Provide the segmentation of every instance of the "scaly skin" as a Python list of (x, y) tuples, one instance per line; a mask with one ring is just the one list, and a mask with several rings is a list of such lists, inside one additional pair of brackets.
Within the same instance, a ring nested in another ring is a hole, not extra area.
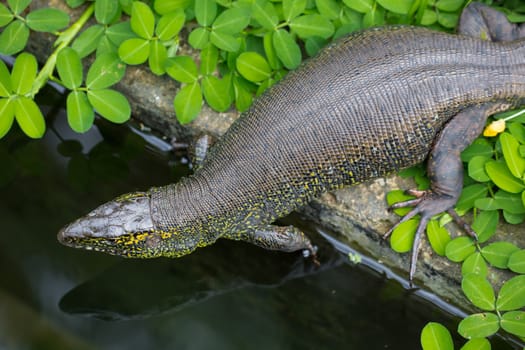
[[(525, 40), (516, 40), (522, 33), (499, 13), (479, 4), (472, 4), (464, 13), (462, 20), (465, 35), (453, 35), (415, 27), (382, 27), (355, 33), (330, 45), (270, 89), (254, 102), (250, 110), (241, 116), (211, 150), (193, 176), (175, 184), (121, 197), (98, 208), (94, 212), (66, 227), (59, 234), (59, 240), (67, 245), (131, 257), (182, 256), (197, 248), (211, 244), (221, 237), (248, 241), (266, 248), (290, 251), (300, 249), (313, 250), (309, 240), (297, 229), (272, 226), (272, 222), (298, 208), (322, 193), (382, 176), (421, 162), (428, 156), (434, 143), (441, 145), (432, 150), (429, 171), (432, 182), (431, 191), (418, 203), (413, 215), (420, 214), (426, 220), (430, 216), (450, 209), (455, 203), (461, 189), (461, 165), (458, 154), (478, 133), (491, 113), (523, 105), (525, 98)], [(510, 29), (515, 30), (510, 38), (504, 37)], [(454, 125), (452, 132), (446, 132), (446, 125)], [(497, 27), (493, 33), (489, 26)]]

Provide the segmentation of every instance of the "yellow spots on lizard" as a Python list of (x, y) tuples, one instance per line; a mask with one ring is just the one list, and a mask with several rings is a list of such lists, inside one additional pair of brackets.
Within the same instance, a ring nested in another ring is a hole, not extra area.
[(171, 232), (166, 232), (164, 231), (160, 233), (160, 237), (163, 239), (168, 239), (172, 237), (173, 233)]
[(115, 201), (120, 202), (121, 202), (136, 198), (144, 197), (146, 196), (145, 193), (141, 192), (131, 192), (122, 195), (116, 198)]
[(148, 232), (142, 232), (144, 233), (139, 233), (120, 237), (115, 240), (117, 244), (130, 245), (135, 245), (142, 241), (143, 241), (151, 234)]

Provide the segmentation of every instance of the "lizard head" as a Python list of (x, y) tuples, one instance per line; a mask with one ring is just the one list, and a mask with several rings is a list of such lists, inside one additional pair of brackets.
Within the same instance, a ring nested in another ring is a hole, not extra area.
[(197, 243), (189, 237), (174, 232), (158, 230), (153, 221), (150, 208), (150, 195), (146, 192), (134, 192), (121, 196), (98, 207), (83, 217), (78, 219), (60, 230), (57, 237), (62, 244), (72, 247), (103, 252), (115, 255), (133, 258), (151, 258), (163, 256), (177, 257), (185, 255), (196, 249)]

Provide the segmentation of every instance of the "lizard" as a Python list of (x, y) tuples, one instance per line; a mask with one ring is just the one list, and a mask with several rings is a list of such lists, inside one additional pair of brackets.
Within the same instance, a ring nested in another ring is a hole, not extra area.
[(426, 159), (431, 188), (425, 191), (410, 191), (416, 198), (395, 206), (413, 206), (413, 210), (400, 221), (419, 215), (421, 219), (415, 235), (411, 259), (410, 280), (414, 274), (422, 235), (429, 218), (446, 211), (472, 236), (476, 233), (452, 210), (461, 192), (463, 167), (459, 154), (481, 133), (488, 117), (495, 113), (525, 105), (525, 27), (509, 22), (503, 14), (485, 5), (471, 2), (463, 11), (457, 35), (411, 26), (383, 26), (353, 33), (330, 44), (256, 99), (247, 112), (243, 113), (211, 148), (198, 169), (190, 176), (174, 184), (126, 194), (102, 205), (62, 229), (58, 234), (59, 241), (65, 245), (134, 258), (180, 257), (222, 238), (246, 241), (265, 248), (289, 252), (299, 250), (310, 252), (315, 257), (315, 250), (309, 238), (295, 226), (274, 226), (273, 221), (301, 207), (324, 192), (361, 183), (422, 162)]

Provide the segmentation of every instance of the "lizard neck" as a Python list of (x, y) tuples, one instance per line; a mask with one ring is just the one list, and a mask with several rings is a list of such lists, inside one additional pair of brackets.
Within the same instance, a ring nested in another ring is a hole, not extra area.
[(221, 212), (222, 205), (206, 185), (206, 182), (199, 178), (194, 176), (190, 176), (175, 184), (150, 189), (150, 202), (151, 214), (154, 225), (161, 230), (171, 232), (176, 232), (200, 236), (200, 242), (204, 245), (211, 244), (226, 231), (226, 213)]

